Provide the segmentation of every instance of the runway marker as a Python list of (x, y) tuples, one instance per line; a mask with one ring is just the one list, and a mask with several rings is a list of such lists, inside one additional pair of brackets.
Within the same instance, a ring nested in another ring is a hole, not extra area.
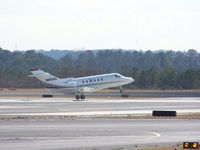
[(155, 136), (148, 137), (139, 139), (135, 139), (138, 140), (149, 140), (160, 137), (161, 135), (159, 133), (146, 131), (137, 131), (140, 132), (147, 133), (155, 135)]

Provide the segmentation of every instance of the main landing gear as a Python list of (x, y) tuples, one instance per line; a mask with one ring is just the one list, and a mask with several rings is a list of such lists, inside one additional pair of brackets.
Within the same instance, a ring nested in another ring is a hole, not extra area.
[(81, 100), (85, 99), (85, 95), (76, 95), (75, 99), (76, 97), (76, 100), (82, 99)]

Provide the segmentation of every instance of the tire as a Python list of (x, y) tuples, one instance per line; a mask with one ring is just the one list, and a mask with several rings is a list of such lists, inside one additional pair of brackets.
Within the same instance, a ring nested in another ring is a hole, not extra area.
[(124, 90), (122, 89), (120, 89), (120, 93), (124, 93)]
[(81, 95), (81, 99), (85, 99), (85, 95)]
[(78, 95), (77, 94), (75, 98), (78, 100), (80, 99), (80, 96)]

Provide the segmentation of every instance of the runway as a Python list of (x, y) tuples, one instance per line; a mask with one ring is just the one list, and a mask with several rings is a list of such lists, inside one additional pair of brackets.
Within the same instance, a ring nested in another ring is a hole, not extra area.
[[(175, 145), (184, 141), (200, 141), (200, 131), (199, 129), (200, 119), (171, 119), (167, 118), (163, 119), (128, 119), (123, 117), (126, 116), (151, 115), (152, 110), (176, 110), (179, 116), (181, 114), (187, 114), (200, 113), (200, 98), (196, 97), (186, 98), (158, 98), (122, 99), (120, 98), (116, 99), (110, 98), (106, 99), (98, 98), (90, 98), (83, 101), (73, 101), (73, 98), (32, 98), (28, 97), (20, 98), (0, 98), (0, 149), (13, 150), (44, 150), (89, 149), (134, 149), (159, 146)], [(114, 116), (123, 116), (118, 118)]]
[(163, 146), (170, 145), (175, 145), (175, 143), (181, 143), (184, 141), (200, 140), (200, 132), (199, 128), (200, 120), (185, 120), (177, 119), (179, 120), (159, 119), (154, 120), (142, 119), (125, 119), (83, 118), (70, 119), (72, 120), (67, 119), (43, 120), (24, 120), (0, 121), (0, 149), (13, 150), (45, 150), (49, 149), (53, 150), (80, 149), (117, 149), (122, 148), (127, 149), (131, 149), (147, 147)]
[(127, 99), (112, 99), (114, 98), (106, 99), (99, 99), (91, 98), (84, 101), (73, 101), (73, 98), (14, 98), (0, 98), (0, 117), (3, 116), (102, 116), (119, 115), (119, 116), (126, 115), (151, 115), (153, 110), (175, 110), (179, 114), (200, 113), (200, 98), (159, 98)]

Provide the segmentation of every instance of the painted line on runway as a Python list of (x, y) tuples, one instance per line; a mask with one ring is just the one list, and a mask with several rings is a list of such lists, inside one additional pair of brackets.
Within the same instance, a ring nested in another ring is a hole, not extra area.
[[(184, 110), (183, 108), (187, 108), (185, 109), (197, 107), (196, 105), (191, 105), (193, 106), (160, 106), (154, 107), (150, 106), (146, 106), (140, 107), (142, 106), (138, 107), (130, 107), (127, 109), (135, 109), (133, 110), (140, 109), (145, 109), (150, 110), (155, 109), (166, 108), (170, 109), (168, 108), (177, 108), (175, 109), (180, 108), (178, 109), (182, 108), (182, 110)], [(4, 105), (0, 106), (0, 109), (8, 109), (12, 108), (10, 109), (15, 108), (20, 108), (18, 109), (25, 108), (23, 109), (30, 108), (38, 108), (47, 107), (45, 106), (13, 106), (5, 105), (3, 106)], [(106, 110), (110, 109), (109, 108), (105, 108), (105, 111)], [(114, 109), (113, 107), (111, 110)], [(104, 108), (102, 109), (103, 111), (104, 109)], [(63, 110), (65, 110), (64, 108)], [(115, 109), (116, 111), (116, 108)]]
[(153, 102), (160, 103), (200, 103), (200, 98), (186, 98), (188, 99), (180, 98), (179, 99), (177, 98), (171, 99), (167, 98), (159, 99), (161, 98), (156, 98), (152, 100), (153, 99), (141, 99), (143, 100), (137, 99), (118, 99), (111, 99), (113, 100), (107, 99), (90, 100), (78, 101), (73, 101), (72, 99), (68, 98), (64, 99), (58, 98), (48, 98), (32, 99), (26, 98), (28, 99), (13, 99), (7, 98), (9, 99), (4, 98), (6, 99), (0, 99), (0, 103), (4, 102), (13, 103), (11, 102), (24, 103), (58, 103), (62, 102), (65, 103), (155, 103)]
[[(53, 113), (10, 113), (0, 114), (0, 116), (91, 116), (108, 115), (139, 115), (150, 115), (152, 114), (152, 110), (135, 110), (131, 111), (132, 110), (128, 111), (93, 111), (77, 112), (69, 112)], [(185, 110), (181, 109), (183, 110), (177, 110), (177, 113), (181, 114), (194, 113), (200, 113), (200, 109), (194, 109), (190, 110), (186, 109)]]
[[(122, 141), (121, 145), (122, 144), (127, 142), (125, 141), (124, 141), (127, 137), (131, 139), (134, 137), (134, 140), (148, 140), (160, 137), (160, 134), (155, 132), (143, 131), (137, 131), (135, 132), (144, 133), (152, 134), (155, 136), (140, 138), (135, 138), (135, 136), (134, 135), (130, 136), (111, 136), (113, 135), (105, 136), (95, 136), (73, 137), (41, 137), (22, 137), (4, 138), (0, 138), (0, 140), (12, 140), (16, 141), (25, 140), (30, 140), (31, 142), (31, 143), (27, 143), (26, 142), (26, 146), (30, 147), (31, 146), (49, 146), (53, 145), (52, 146), (56, 144), (67, 145), (67, 144), (72, 142), (71, 139), (76, 140), (80, 140), (78, 139), (84, 140), (88, 140), (93, 139), (98, 137), (99, 138), (104, 139), (109, 137), (116, 138), (116, 140), (120, 138)], [(65, 140), (69, 140), (71, 141), (55, 141), (52, 143), (40, 143), (42, 144), (36, 143), (32, 143), (33, 139), (34, 140)], [(18, 144), (16, 145), (1, 145), (0, 148), (9, 148), (16, 147), (14, 148), (24, 147), (25, 145), (23, 144)], [(110, 145), (109, 143), (105, 145)]]
[(160, 134), (156, 132), (143, 131), (139, 131), (137, 132), (147, 133), (155, 135), (153, 136), (139, 139), (135, 139), (138, 140), (149, 140), (160, 137), (161, 135)]

